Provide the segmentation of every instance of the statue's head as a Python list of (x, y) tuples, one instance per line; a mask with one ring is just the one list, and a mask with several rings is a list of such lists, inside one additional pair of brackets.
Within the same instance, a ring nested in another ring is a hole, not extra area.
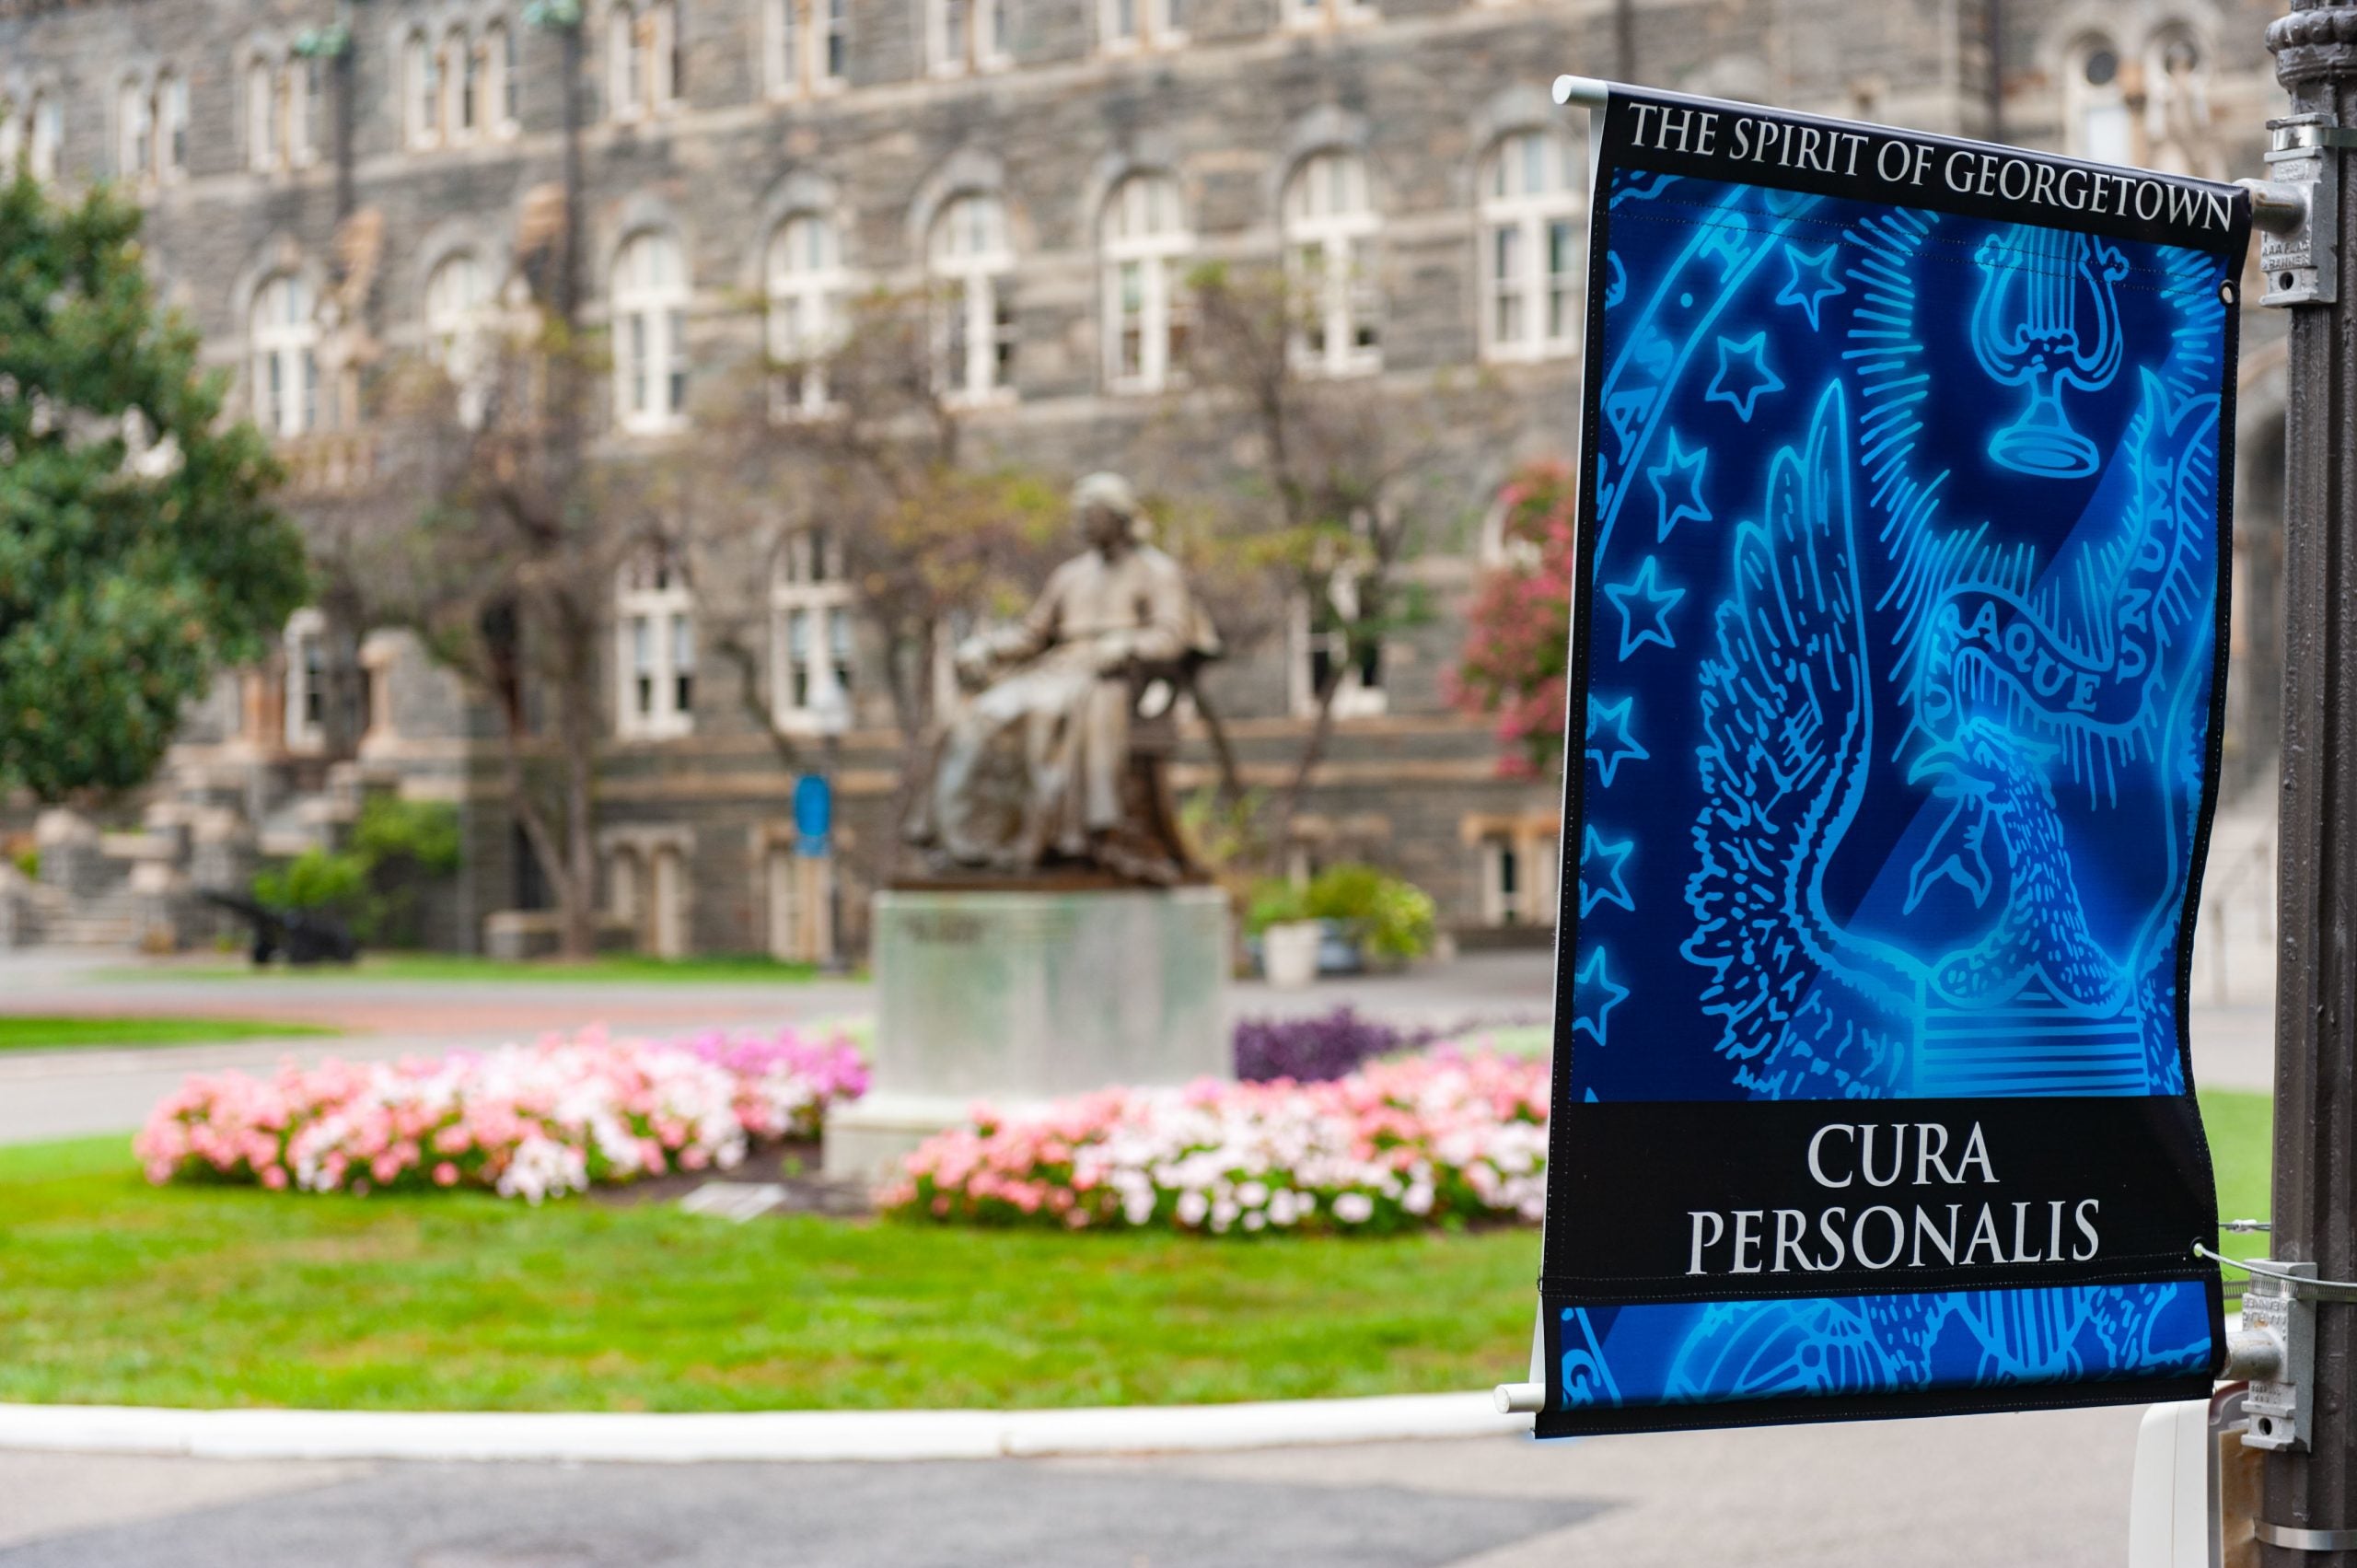
[(1082, 479), (1072, 493), (1071, 503), (1078, 528), (1090, 546), (1102, 550), (1136, 540), (1142, 512), (1134, 491), (1123, 477), (1110, 472), (1097, 472)]

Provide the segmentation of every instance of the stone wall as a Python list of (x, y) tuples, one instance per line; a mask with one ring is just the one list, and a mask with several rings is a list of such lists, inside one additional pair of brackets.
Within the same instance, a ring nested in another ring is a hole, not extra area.
[[(1160, 168), (1178, 180), (1201, 257), (1273, 257), (1283, 180), (1306, 154), (1341, 146), (1366, 157), (1384, 228), (1377, 252), (1385, 377), (1406, 395), (1427, 375), (1478, 358), (1477, 178), (1483, 155), (1506, 131), (1561, 122), (1544, 94), (1558, 70), (1613, 75), (1617, 31), (1608, 4), (1376, 0), (1358, 21), (1290, 31), (1272, 0), (1190, 0), (1186, 47), (1110, 58), (1097, 47), (1097, 0), (1010, 0), (1014, 59), (1008, 68), (942, 79), (917, 58), (923, 0), (850, 0), (850, 65), (842, 89), (779, 102), (760, 77), (765, 32), (756, 0), (682, 0), (680, 102), (632, 125), (602, 112), (605, 4), (591, 0), (584, 78), (588, 318), (602, 322), (611, 258), (629, 233), (659, 224), (679, 234), (692, 273), (691, 373), (706, 388), (759, 351), (762, 250), (784, 215), (814, 202), (838, 218), (849, 267), (888, 285), (916, 276), (926, 217), (959, 190), (993, 189), (1005, 202), (1015, 254), (1016, 398), (974, 421), (982, 450), (1065, 473), (1123, 468), (1149, 485), (1215, 482), (1216, 447), (1179, 452), (1155, 434), (1160, 403), (1103, 389), (1097, 228), (1105, 195), (1126, 171)], [(115, 82), (168, 63), (191, 85), (188, 173), (145, 193), (156, 268), (222, 366), (238, 368), (255, 285), (279, 270), (333, 284), (344, 199), (383, 220), (356, 308), (389, 354), (418, 346), (426, 277), (462, 248), (499, 276), (511, 263), (528, 195), (561, 180), (559, 43), (500, 6), (387, 0), (353, 11), (348, 99), (351, 161), (340, 168), (327, 131), (309, 168), (248, 172), (241, 73), (333, 17), (320, 0), (0, 0), (0, 91), (41, 78), (64, 91), (69, 180), (110, 173)], [(1516, 460), (1572, 450), (1577, 361), (1499, 367), (1520, 422), (1491, 448), (1453, 454), (1429, 479), (1450, 496), (1417, 569), (1435, 613), (1386, 648), (1387, 711), (1342, 723), (1310, 807), (1320, 853), (1369, 854), (1425, 885), (1460, 925), (1482, 920), (1480, 825), (1551, 813), (1554, 787), (1500, 779), (1485, 726), (1449, 713), (1446, 699), (1488, 499)], [(1952, 0), (1647, 0), (1632, 17), (1637, 79), (1968, 134), (1991, 124), (1986, 8)], [(602, 761), (606, 825), (688, 830), (695, 947), (744, 950), (766, 940), (758, 845), (789, 814), (790, 776), (743, 710), (725, 660), (702, 659), (692, 736), (654, 743), (610, 742)], [(2173, 29), (2201, 41), (2212, 171), (2252, 172), (2272, 92), (2259, 36), (2271, 6), (2143, 4), (2003, 8), (2003, 129), (2037, 145), (2069, 142), (2073, 51), (2100, 29), (2131, 57)], [(437, 940), (472, 947), (486, 915), (531, 893), (499, 789), (494, 722), (411, 643), (380, 645), (379, 714), (360, 756), (412, 791), (461, 803), (470, 849), (465, 884), (434, 921)], [(398, 48), (409, 29), (501, 18), (521, 41), (521, 121), (514, 135), (433, 152), (401, 146)], [(245, 794), (257, 820), (284, 796), (289, 762), (233, 683), (193, 714), (175, 767), (214, 799)], [(1282, 637), (1241, 650), (1209, 679), (1256, 785), (1280, 786), (1300, 743)], [(842, 750), (848, 919), (891, 842), (896, 746), (871, 679)], [(2265, 753), (2269, 674), (2237, 674), (2243, 753)], [(698, 563), (702, 580), (766, 580), (766, 563), (718, 554)], [(2265, 596), (2247, 608), (2255, 664), (2269, 657)], [(2270, 498), (2246, 497), (2246, 540), (2268, 537)], [(2246, 353), (2265, 350), (2275, 324), (2254, 317)], [(1183, 772), (1205, 776), (1200, 744)]]

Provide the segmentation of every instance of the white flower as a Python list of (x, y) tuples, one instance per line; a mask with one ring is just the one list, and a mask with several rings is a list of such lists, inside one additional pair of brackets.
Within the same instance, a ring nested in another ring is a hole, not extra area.
[(1349, 1191), (1338, 1195), (1330, 1204), (1337, 1220), (1349, 1225), (1362, 1224), (1372, 1218), (1375, 1212), (1374, 1201), (1365, 1192)]

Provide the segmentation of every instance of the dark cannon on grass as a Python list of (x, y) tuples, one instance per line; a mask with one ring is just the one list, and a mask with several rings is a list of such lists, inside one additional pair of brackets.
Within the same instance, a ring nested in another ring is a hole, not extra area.
[(357, 960), (361, 945), (343, 918), (324, 911), (276, 908), (238, 894), (205, 889), (201, 896), (211, 903), (240, 918), (251, 932), (250, 957), (254, 966), (265, 966), (282, 954), (290, 966), (308, 966), (327, 962), (350, 964)]

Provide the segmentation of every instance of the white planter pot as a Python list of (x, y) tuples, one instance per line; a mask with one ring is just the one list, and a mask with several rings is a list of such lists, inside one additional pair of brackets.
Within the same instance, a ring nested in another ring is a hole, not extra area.
[(1318, 977), (1324, 928), (1319, 922), (1311, 921), (1271, 924), (1261, 934), (1264, 977), (1271, 987), (1279, 989), (1301, 989), (1310, 987)]

